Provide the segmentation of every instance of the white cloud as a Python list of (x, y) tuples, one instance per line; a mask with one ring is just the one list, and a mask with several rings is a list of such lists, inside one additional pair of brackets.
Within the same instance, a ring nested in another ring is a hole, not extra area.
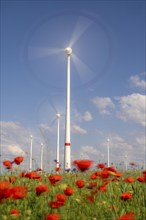
[(75, 133), (83, 134), (87, 134), (87, 131), (79, 126), (77, 125), (73, 125), (72, 128), (72, 132)]
[(83, 118), (83, 120), (87, 121), (91, 121), (93, 118), (90, 112), (86, 111), (82, 118)]
[(14, 145), (8, 145), (8, 150), (14, 155), (21, 155), (25, 156), (26, 153), (18, 146)]
[(146, 81), (145, 80), (140, 78), (142, 75), (142, 74), (138, 75), (135, 75), (131, 76), (129, 81), (132, 86), (141, 88), (142, 89), (146, 89)]
[[(29, 152), (30, 144), (30, 132), (19, 123), (18, 122), (8, 121), (2, 121), (1, 124), (1, 143), (0, 143), (2, 150), (2, 155), (4, 160), (6, 156), (7, 157), (11, 157), (14, 155), (25, 155), (26, 152)], [(35, 142), (35, 147), (37, 147), (37, 145)]]
[(95, 147), (91, 146), (87, 146), (89, 145), (85, 146), (82, 146), (81, 149), (82, 153), (85, 153), (91, 155), (98, 155), (99, 153)]
[(146, 117), (145, 113), (146, 109), (145, 104), (146, 100), (146, 96), (145, 95), (137, 94), (139, 93), (136, 93), (126, 96), (115, 98), (118, 100), (119, 108), (119, 112), (117, 116), (121, 119), (125, 121), (132, 121), (136, 123), (141, 124), (143, 126), (145, 126), (146, 124)]
[(111, 99), (112, 98), (106, 97), (96, 97), (91, 100), (95, 105), (99, 111), (99, 113), (103, 115), (107, 115), (110, 114), (109, 108), (114, 108), (114, 104)]

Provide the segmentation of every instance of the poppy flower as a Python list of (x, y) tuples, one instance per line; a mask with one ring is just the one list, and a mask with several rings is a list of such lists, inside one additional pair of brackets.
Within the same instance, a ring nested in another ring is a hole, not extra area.
[(7, 169), (11, 169), (12, 168), (12, 164), (11, 161), (7, 160), (5, 160), (4, 162), (3, 160), (3, 164)]
[(63, 176), (59, 175), (55, 174), (57, 175), (51, 175), (47, 178), (50, 180), (51, 184), (54, 184), (62, 179), (62, 177)]
[(65, 195), (70, 196), (75, 192), (74, 188), (66, 188), (64, 191)]
[(20, 216), (20, 211), (16, 209), (12, 209), (11, 211), (10, 209), (10, 214), (17, 217)]
[(75, 162), (74, 163), (81, 172), (85, 172), (84, 171), (89, 169), (93, 163), (93, 161), (91, 160), (78, 160)]
[(135, 180), (133, 177), (129, 177), (125, 179), (125, 182), (131, 183), (136, 181)]
[(56, 194), (57, 201), (65, 202), (67, 198), (68, 197), (64, 194)]
[(124, 193), (119, 197), (123, 200), (126, 201), (127, 200), (132, 199), (132, 194), (130, 192), (126, 192)]
[(116, 172), (116, 177), (120, 177), (124, 174), (123, 173), (119, 172)]
[(57, 172), (58, 172), (62, 169), (60, 167), (56, 167), (55, 170)]
[(107, 191), (107, 186), (106, 185), (102, 185), (98, 187), (98, 190), (102, 192), (105, 191), (103, 192)]
[(108, 179), (107, 179), (106, 179), (103, 181), (105, 186), (106, 185), (110, 182)]
[(19, 156), (14, 159), (14, 163), (18, 165), (24, 160), (24, 157), (20, 156)]
[(92, 179), (96, 179), (97, 177), (96, 173), (94, 173), (89, 177)]
[(102, 169), (106, 167), (106, 165), (104, 164), (99, 164), (98, 163), (97, 168), (101, 168)]
[(60, 220), (60, 215), (57, 213), (51, 213), (53, 214), (48, 214), (45, 218), (45, 220)]
[(42, 179), (41, 175), (40, 175), (34, 171), (32, 171), (30, 172), (26, 174), (25, 173), (25, 177), (26, 177), (30, 179), (40, 179), (38, 180)]
[(108, 178), (110, 175), (108, 171), (109, 170), (104, 169), (106, 170), (102, 170), (101, 174), (100, 172), (100, 177), (103, 179)]
[(38, 194), (38, 196), (44, 192), (48, 192), (49, 190), (49, 189), (48, 185), (39, 185), (35, 188), (36, 194), (37, 196)]
[(8, 181), (0, 181), (0, 202), (4, 199), (9, 198), (11, 195), (10, 182)]
[(9, 188), (10, 184), (10, 182), (6, 180), (2, 180), (4, 181), (0, 181), (0, 190), (2, 190), (8, 188)]
[(51, 208), (56, 209), (57, 209), (65, 204), (64, 203), (63, 201), (56, 200), (48, 203), (49, 204)]
[(11, 195), (13, 199), (21, 199), (25, 197), (27, 193), (27, 188), (24, 186), (14, 186), (11, 190)]
[(137, 180), (140, 182), (144, 182), (145, 180), (146, 179), (142, 176), (138, 176), (140, 177), (137, 177)]
[(127, 213), (119, 217), (117, 220), (134, 220), (135, 218), (135, 214), (132, 212), (128, 212), (130, 213)]
[(104, 168), (107, 170), (115, 173), (116, 173), (116, 169), (113, 167)]
[(85, 181), (83, 180), (77, 180), (75, 183), (78, 188), (81, 188), (85, 186)]

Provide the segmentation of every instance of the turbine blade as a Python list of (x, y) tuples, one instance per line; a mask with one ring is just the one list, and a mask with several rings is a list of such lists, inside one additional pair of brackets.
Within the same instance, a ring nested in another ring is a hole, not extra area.
[(51, 97), (48, 102), (51, 106), (53, 110), (54, 110), (56, 114), (58, 113), (55, 105)]
[(50, 124), (49, 127), (52, 127), (55, 123), (56, 122), (56, 118), (54, 118)]
[(63, 49), (59, 48), (51, 48), (43, 47), (39, 47), (31, 46), (33, 47), (29, 47), (28, 50), (28, 58), (32, 60), (32, 59), (36, 59), (45, 57), (51, 55), (56, 54), (63, 51)]
[(96, 75), (83, 61), (81, 61), (79, 57), (78, 57), (74, 54), (72, 54), (72, 59), (74, 63), (76, 69), (79, 75), (79, 76), (81, 83), (86, 83), (93, 79)]
[(76, 25), (71, 38), (69, 46), (72, 47), (80, 38), (87, 30), (91, 25), (93, 22), (87, 18), (85, 18), (79, 17), (79, 18)]

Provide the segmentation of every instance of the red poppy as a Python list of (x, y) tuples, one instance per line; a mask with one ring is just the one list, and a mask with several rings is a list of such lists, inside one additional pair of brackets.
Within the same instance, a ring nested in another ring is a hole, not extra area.
[(11, 190), (11, 195), (13, 199), (21, 199), (25, 197), (27, 193), (27, 188), (24, 186), (14, 186)]
[(125, 179), (125, 182), (131, 183), (136, 181), (135, 180), (133, 177), (129, 177)]
[(11, 195), (10, 182), (8, 181), (3, 180), (5, 181), (0, 181), (0, 202), (4, 199), (9, 198)]
[(111, 181), (107, 179), (106, 179), (103, 181), (105, 186), (106, 185)]
[(120, 177), (124, 174), (123, 173), (119, 172), (116, 172), (116, 177)]
[(29, 178), (30, 179), (40, 179), (38, 180), (42, 179), (41, 175), (40, 175), (37, 173), (33, 171), (31, 172), (30, 172), (26, 174), (25, 173), (25, 177)]
[(75, 192), (74, 188), (66, 188), (64, 191), (65, 195), (69, 196), (73, 194)]
[(52, 202), (47, 203), (49, 204), (51, 208), (56, 209), (57, 209), (65, 204), (64, 203), (63, 201), (56, 200)]
[(126, 201), (127, 200), (132, 199), (132, 194), (130, 192), (126, 192), (124, 193), (119, 197), (123, 200)]
[(113, 167), (107, 167), (109, 168), (104, 168), (109, 171), (114, 172), (116, 173), (116, 169)]
[(7, 169), (11, 169), (12, 168), (12, 164), (11, 161), (7, 160), (5, 160), (4, 162), (3, 160), (3, 164)]
[(146, 179), (142, 176), (140, 176), (136, 179), (140, 182), (144, 182), (145, 180)]
[(97, 167), (102, 169), (106, 167), (106, 165), (104, 164), (98, 164)]
[(93, 161), (91, 160), (76, 160), (76, 162), (74, 162), (74, 163), (80, 171), (84, 172), (86, 170), (90, 168), (93, 163)]
[(75, 183), (78, 188), (81, 188), (85, 186), (85, 181), (83, 180), (77, 180)]
[(4, 181), (0, 181), (0, 190), (2, 190), (8, 188), (9, 188), (10, 184), (10, 182), (6, 180), (2, 180)]
[(97, 177), (96, 173), (94, 173), (89, 177), (92, 179), (96, 179)]
[(41, 193), (45, 192), (48, 192), (49, 190), (49, 189), (48, 185), (39, 185), (35, 188), (36, 194), (37, 195), (39, 196)]
[(20, 156), (19, 156), (15, 158), (14, 161), (18, 166), (24, 159), (24, 157)]
[(60, 215), (58, 213), (54, 213), (52, 214), (48, 214), (45, 218), (45, 220), (60, 220)]
[(55, 174), (57, 175), (51, 175), (47, 178), (50, 180), (51, 184), (54, 184), (62, 179), (62, 177), (63, 176), (59, 175)]
[(58, 172), (62, 169), (60, 167), (56, 167), (55, 170), (57, 172)]
[(132, 212), (128, 212), (130, 213), (127, 213), (118, 218), (117, 220), (134, 220), (135, 218), (135, 214)]
[(103, 170), (102, 171), (100, 174), (100, 177), (104, 179), (109, 177), (110, 175), (107, 169)]
[(104, 192), (107, 191), (107, 186), (106, 185), (102, 185), (98, 187), (98, 190), (103, 192), (104, 190)]
[(20, 216), (20, 211), (16, 209), (12, 209), (10, 212), (11, 215), (19, 217), (17, 216)]
[(68, 197), (64, 194), (56, 194), (57, 201), (65, 202), (67, 198)]

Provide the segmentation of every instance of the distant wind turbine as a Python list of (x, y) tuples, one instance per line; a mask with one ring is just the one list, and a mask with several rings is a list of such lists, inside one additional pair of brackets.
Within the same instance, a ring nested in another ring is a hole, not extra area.
[(30, 139), (30, 159), (29, 170), (32, 171), (32, 140), (33, 138), (31, 134)]

